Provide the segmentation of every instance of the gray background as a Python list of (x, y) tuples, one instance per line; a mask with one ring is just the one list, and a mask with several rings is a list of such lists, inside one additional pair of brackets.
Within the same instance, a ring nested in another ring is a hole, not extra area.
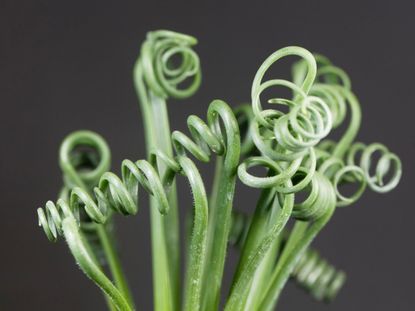
[[(370, 5), (360, 1), (257, 1), (249, 6), (238, 1), (208, 1), (204, 4), (193, 1), (83, 1), (14, 1), (0, 0), (0, 57), (1, 193), (0, 310), (103, 310), (104, 306), (99, 291), (78, 270), (63, 241), (56, 244), (49, 243), (36, 222), (35, 208), (56, 197), (61, 181), (57, 160), (57, 153), (60, 142), (70, 131), (83, 128), (97, 131), (107, 139), (112, 150), (114, 171), (119, 173), (119, 166), (123, 158), (136, 159), (144, 157), (143, 131), (131, 77), (132, 66), (147, 31), (163, 27), (195, 35), (200, 42), (196, 49), (202, 61), (203, 83), (198, 94), (186, 101), (170, 103), (171, 124), (173, 129), (184, 129), (186, 115), (194, 113), (204, 118), (210, 99), (221, 98), (233, 105), (249, 100), (251, 82), (258, 66), (271, 52), (283, 46), (295, 44), (325, 54), (350, 74), (355, 92), (362, 103), (363, 125), (358, 138), (365, 142), (381, 141), (400, 155), (404, 166), (404, 175), (398, 189), (386, 195), (367, 192), (358, 204), (338, 211), (315, 244), (330, 261), (348, 272), (348, 283), (332, 305), (317, 304), (293, 285), (287, 286), (280, 303), (281, 310), (411, 310), (414, 270), (413, 229), (414, 209), (412, 205), (411, 180), (415, 171), (414, 164), (413, 104), (415, 52), (413, 9), (408, 1), (373, 1)], [(139, 309), (149, 311), (152, 307), (148, 208), (144, 204), (137, 217), (118, 219), (118, 233), (122, 254)], [(253, 210), (257, 193), (239, 184), (237, 204), (247, 210)], [(181, 210), (191, 209), (189, 190), (181, 180), (185, 200)], [(235, 252), (231, 252), (229, 264), (234, 264)], [(202, 171), (209, 176), (208, 166), (202, 166)], [(283, 65), (279, 74), (288, 74)]]

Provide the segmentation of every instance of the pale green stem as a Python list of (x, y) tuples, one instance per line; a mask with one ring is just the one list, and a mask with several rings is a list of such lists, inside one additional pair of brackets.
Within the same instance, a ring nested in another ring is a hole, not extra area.
[[(162, 216), (158, 210), (158, 202), (154, 199), (150, 197), (151, 232), (152, 238), (153, 278), (154, 306), (156, 311), (160, 311), (177, 310), (179, 305), (179, 275), (180, 271), (179, 252), (180, 247), (179, 240), (177, 196), (174, 182), (170, 188), (169, 197), (170, 209), (168, 215)], [(140, 104), (144, 125), (144, 130), (146, 139), (147, 155), (149, 157), (152, 150), (157, 149), (172, 157), (172, 151), (169, 126), (166, 105), (164, 100), (153, 95), (147, 90), (143, 80), (143, 69), (139, 59), (134, 69), (134, 80), (136, 89)], [(158, 167), (161, 177), (165, 169), (162, 163)]]
[(203, 310), (213, 310), (217, 309), (219, 303), (223, 272), (225, 263), (228, 238), (231, 222), (231, 216), (233, 196), (235, 187), (236, 177), (234, 173), (229, 174), (227, 170), (223, 168), (223, 160), (219, 157), (217, 160), (217, 167), (216, 171), (220, 173), (216, 177), (209, 206), (210, 206), (209, 222), (208, 249), (204, 275), (204, 295)]

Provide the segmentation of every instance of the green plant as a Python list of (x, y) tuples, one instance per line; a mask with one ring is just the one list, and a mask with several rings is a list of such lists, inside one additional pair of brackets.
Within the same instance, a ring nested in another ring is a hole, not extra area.
[[(97, 134), (87, 131), (74, 132), (65, 139), (60, 149), (60, 163), (63, 173), (64, 186), (56, 204), (51, 201), (38, 210), (39, 222), (51, 242), (63, 235), (81, 270), (101, 288), (111, 310), (134, 310), (134, 304), (114, 245), (113, 214), (134, 215), (138, 210), (138, 187), (142, 188), (150, 195), (151, 229), (153, 264), (154, 308), (159, 311), (172, 310), (215, 310), (219, 307), (223, 274), (228, 244), (240, 249), (240, 257), (229, 293), (224, 305), (225, 310), (274, 310), (282, 289), (290, 277), (306, 289), (318, 300), (332, 300), (345, 281), (345, 274), (334, 268), (309, 247), (315, 237), (327, 223), (336, 209), (356, 202), (367, 186), (378, 192), (387, 192), (398, 184), (401, 174), (401, 164), (398, 157), (381, 144), (366, 145), (354, 142), (360, 125), (360, 108), (347, 75), (323, 56), (315, 55), (300, 47), (289, 47), (278, 50), (265, 60), (254, 78), (251, 95), (252, 105), (243, 105), (232, 110), (225, 102), (216, 99), (209, 105), (206, 122), (193, 114), (187, 120), (190, 137), (181, 132), (170, 132), (166, 102), (169, 98), (184, 99), (191, 96), (201, 84), (200, 60), (192, 48), (197, 42), (193, 37), (168, 31), (155, 31), (148, 34), (134, 69), (134, 79), (143, 117), (147, 149), (147, 160), (124, 160), (121, 166), (121, 178), (109, 172), (110, 152), (104, 140)], [(178, 207), (175, 179), (183, 175), (189, 182), (194, 202), (193, 224), (185, 254), (186, 268), (183, 286), (181, 281)], [(237, 177), (246, 185), (262, 189), (254, 213), (250, 215), (231, 210)], [(292, 81), (281, 79), (262, 80), (274, 62), (288, 56), (300, 58), (294, 65)], [(212, 192), (208, 199), (202, 178), (192, 158), (205, 162), (210, 162), (212, 152), (216, 155), (216, 168)], [(288, 89), (293, 96), (272, 98), (267, 101), (275, 108), (262, 109), (261, 93), (281, 94), (281, 89)], [(345, 121), (348, 111), (350, 121), (338, 142), (327, 140), (326, 136)], [(355, 184), (357, 188), (350, 196), (345, 195), (343, 187)], [(253, 167), (266, 168), (266, 176), (252, 174)], [(104, 265), (108, 265), (113, 281), (104, 272)], [(286, 226), (291, 217), (295, 221), (291, 230)]]

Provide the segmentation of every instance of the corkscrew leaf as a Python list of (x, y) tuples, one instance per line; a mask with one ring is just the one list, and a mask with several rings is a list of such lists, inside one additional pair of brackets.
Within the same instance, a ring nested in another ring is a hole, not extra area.
[(340, 270), (337, 270), (325, 260), (321, 258), (316, 250), (308, 249), (305, 253), (298, 261), (293, 271), (292, 276), (296, 281), (298, 285), (308, 291), (316, 300), (323, 300), (328, 302), (334, 299), (346, 280), (346, 276), (344, 272)]
[[(164, 30), (160, 30), (147, 33), (147, 39), (141, 47), (141, 62), (145, 73), (144, 78), (148, 86), (155, 95), (162, 98), (174, 97), (175, 98), (185, 98), (189, 97), (195, 93), (199, 87), (201, 80), (201, 75), (199, 59), (197, 55), (191, 48), (197, 43), (196, 38), (180, 33)], [(187, 79), (192, 79), (191, 83), (187, 86), (181, 89), (178, 87)], [(180, 65), (174, 64), (173, 57), (180, 57)]]

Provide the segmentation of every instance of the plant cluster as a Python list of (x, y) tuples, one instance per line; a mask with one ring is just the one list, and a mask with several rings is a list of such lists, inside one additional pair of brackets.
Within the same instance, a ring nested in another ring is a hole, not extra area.
[[(330, 219), (337, 208), (357, 202), (367, 187), (378, 192), (388, 192), (398, 184), (401, 174), (401, 161), (381, 143), (366, 144), (354, 142), (360, 126), (361, 110), (347, 74), (324, 57), (295, 46), (283, 48), (270, 55), (259, 68), (253, 80), (250, 105), (243, 105), (233, 109), (222, 100), (213, 100), (208, 108), (206, 121), (194, 115), (187, 117), (189, 135), (176, 131), (170, 131), (166, 101), (170, 98), (186, 99), (196, 92), (201, 82), (200, 60), (193, 49), (197, 39), (183, 34), (163, 30), (149, 33), (134, 68), (134, 79), (143, 119), (146, 142), (147, 160), (124, 160), (121, 165), (121, 177), (109, 172), (110, 150), (101, 136), (88, 130), (71, 133), (60, 146), (60, 162), (64, 184), (57, 202), (47, 201), (45, 208), (38, 208), (38, 219), (49, 240), (56, 241), (62, 235), (81, 270), (101, 288), (111, 310), (135, 310), (134, 304), (115, 244), (113, 214), (134, 215), (138, 212), (139, 187), (149, 194), (153, 269), (154, 309), (158, 311), (179, 310), (217, 310), (221, 304), (222, 281), (229, 244), (239, 249), (239, 258), (228, 295), (222, 300), (225, 311), (254, 310), (274, 310), (284, 285), (290, 278), (306, 289), (318, 300), (332, 300), (345, 281), (345, 273), (337, 270), (310, 248), (310, 244)], [(185, 251), (180, 250), (178, 203), (175, 179), (180, 176), (186, 178), (190, 185), (194, 203)], [(233, 207), (237, 178), (245, 185), (260, 189), (257, 205), (252, 214), (242, 213)], [(293, 56), (297, 58), (292, 67), (292, 79), (265, 79), (271, 66), (283, 58)], [(216, 164), (213, 186), (209, 197), (195, 161), (210, 162), (213, 156)], [(341, 130), (339, 141), (328, 140), (328, 135), (339, 126)], [(180, 269), (181, 255), (186, 262), (183, 281)], [(254, 174), (259, 167), (266, 171), (266, 175)], [(268, 107), (264, 108), (266, 94), (273, 94), (267, 99)], [(293, 225), (287, 226), (291, 218)]]

